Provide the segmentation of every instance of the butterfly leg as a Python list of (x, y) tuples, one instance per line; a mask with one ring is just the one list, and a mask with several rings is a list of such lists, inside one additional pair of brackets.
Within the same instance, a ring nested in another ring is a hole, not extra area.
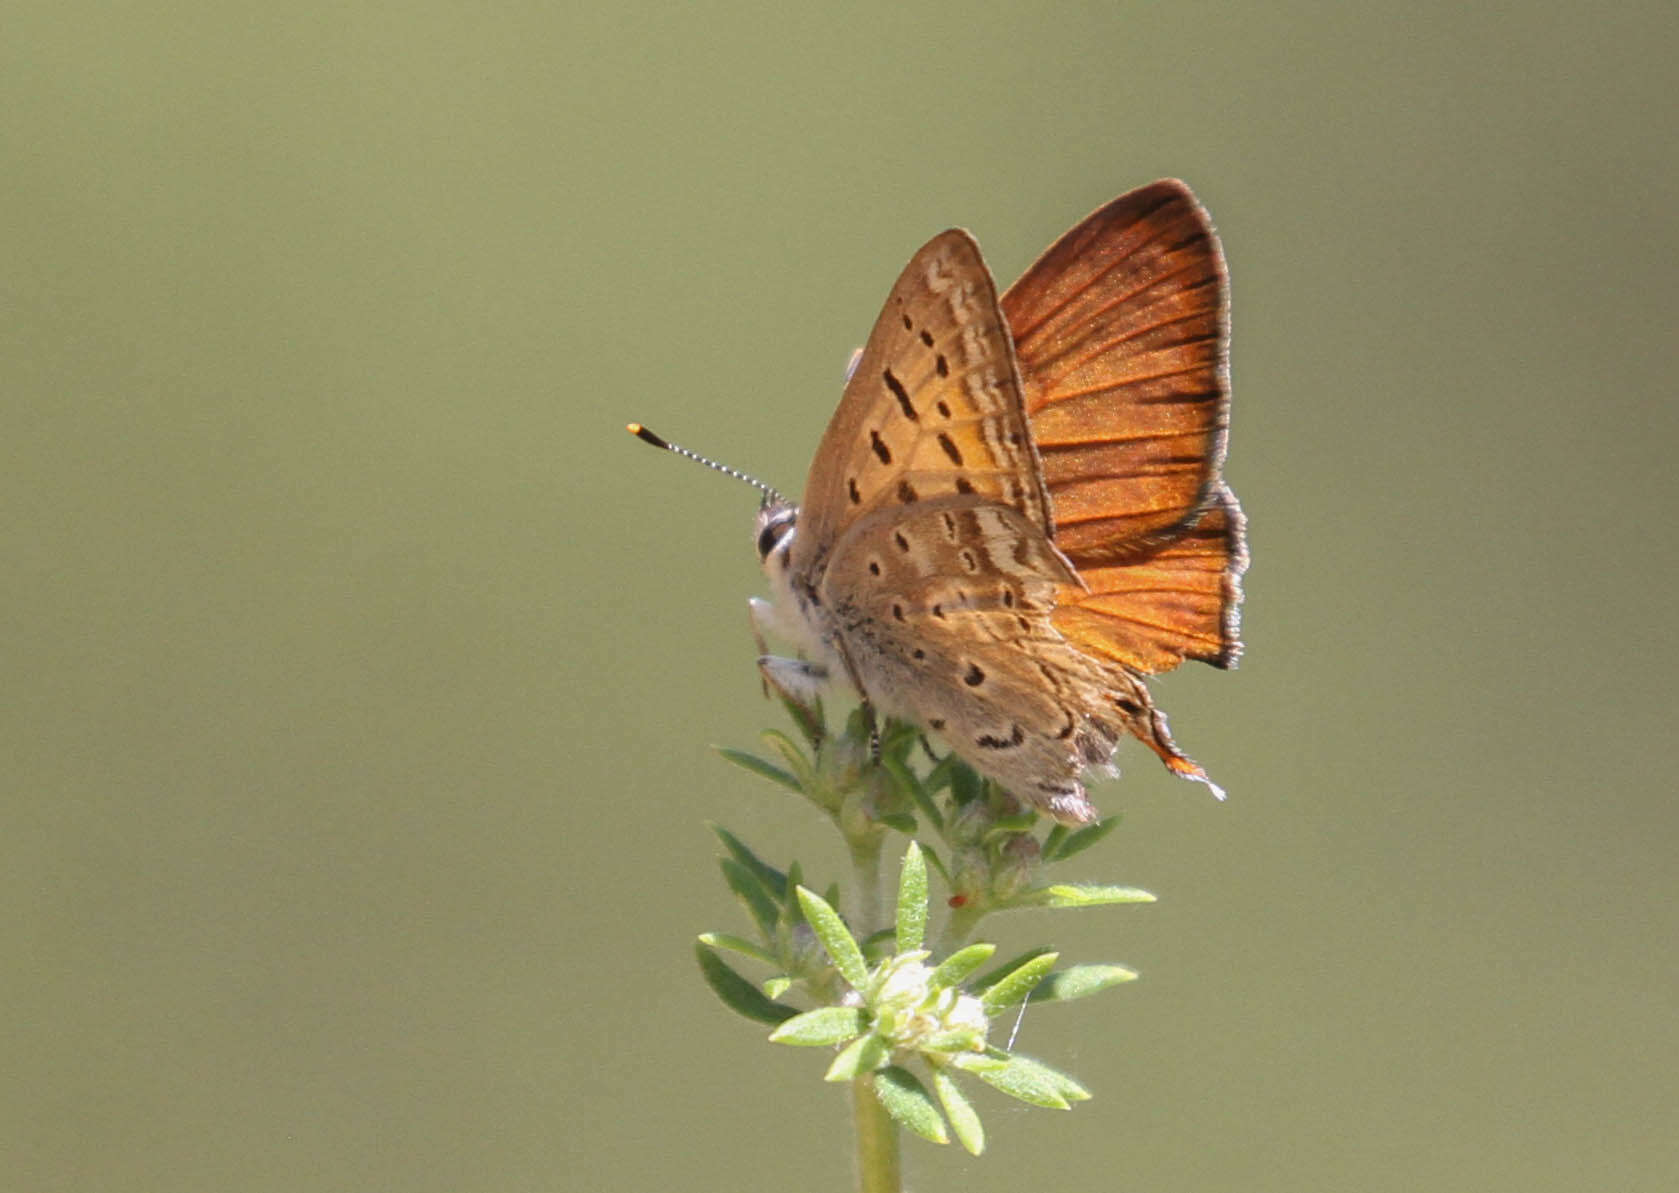
[(764, 654), (756, 660), (761, 677), (766, 686), (782, 698), (805, 707), (815, 706), (819, 698), (821, 689), (829, 677), (826, 668), (800, 659)]

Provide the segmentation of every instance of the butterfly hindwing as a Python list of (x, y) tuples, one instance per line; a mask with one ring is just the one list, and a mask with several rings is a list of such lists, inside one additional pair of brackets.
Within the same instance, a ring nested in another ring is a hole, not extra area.
[(1095, 816), (1077, 776), (1087, 767), (1106, 764), (1122, 730), (1121, 717), (1105, 700), (1107, 679), (1102, 667), (1067, 643), (1050, 623), (1057, 589), (1070, 579), (1064, 562), (1038, 528), (1012, 508), (963, 495), (920, 502), (911, 510), (885, 507), (850, 527), (832, 552), (822, 590), (823, 602), (846, 629), (844, 650), (868, 679), (870, 695), (886, 712), (923, 724), (942, 736), (959, 755), (1022, 799), (1069, 823), (1084, 823)]
[(1221, 668), (1234, 667), (1242, 648), (1237, 634), (1241, 576), (1247, 563), (1243, 516), (1230, 490), (1220, 485), (1206, 513), (1166, 545), (1127, 565), (1086, 567), (1079, 573), (1084, 586), (1061, 589), (1052, 621), (1065, 636), (1090, 653), (1115, 660), (1143, 675), (1169, 671), (1185, 659), (1199, 660)]

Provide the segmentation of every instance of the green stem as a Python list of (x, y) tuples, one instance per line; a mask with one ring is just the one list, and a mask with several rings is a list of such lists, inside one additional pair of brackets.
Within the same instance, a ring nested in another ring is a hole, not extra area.
[(856, 917), (852, 925), (860, 940), (885, 926), (883, 915), (883, 895), (881, 887), (881, 859), (883, 835), (870, 832), (866, 838), (848, 840), (855, 877), (854, 911)]
[(986, 909), (976, 903), (952, 909), (946, 921), (939, 940), (938, 950), (941, 955), (947, 955), (964, 946), (977, 927), (980, 920), (986, 913)]
[(874, 1094), (872, 1075), (858, 1078), (852, 1082), (857, 1151), (858, 1193), (901, 1193), (902, 1184), (899, 1136), (897, 1126)]

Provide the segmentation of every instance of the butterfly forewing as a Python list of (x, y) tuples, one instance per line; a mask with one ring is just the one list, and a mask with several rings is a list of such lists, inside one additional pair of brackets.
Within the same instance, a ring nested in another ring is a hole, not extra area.
[(1054, 624), (1083, 648), (1147, 674), (1169, 670), (1187, 657), (1229, 667), (1237, 659), (1240, 578), (1247, 561), (1241, 512), (1221, 477), (1228, 421), (1227, 288), (1221, 248), (1204, 211), (1181, 182), (1164, 180), (1128, 193), (1095, 212), (1056, 242), (1002, 298), (1016, 344), (1023, 391), (1053, 508), (1057, 546), (1078, 568), (1083, 587), (1063, 589)]
[(1054, 510), (1058, 546), (1081, 571), (1091, 564), (1125, 561), (1194, 520), (1218, 482), (1227, 423), (1226, 290), (1222, 254), (1205, 213), (1184, 185), (1168, 179), (1128, 193), (1094, 213), (1057, 241), (1001, 299), (1013, 333), (1026, 404)]
[(950, 229), (923, 246), (900, 275), (858, 361), (814, 459), (800, 512), (792, 565), (795, 572), (815, 579), (844, 529), (877, 510), (948, 496), (974, 496), (1015, 509), (1046, 538), (1052, 529), (1049, 504), (1033, 450), (1007, 330), (991, 278), (975, 244), (965, 232)]

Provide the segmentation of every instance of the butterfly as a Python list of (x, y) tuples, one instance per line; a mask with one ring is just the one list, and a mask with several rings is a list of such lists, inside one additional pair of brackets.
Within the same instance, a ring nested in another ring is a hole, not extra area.
[(959, 228), (936, 235), (904, 267), (854, 364), (796, 505), (770, 490), (756, 521), (757, 548), (773, 597), (753, 602), (754, 623), (797, 646), (800, 658), (761, 658), (765, 678), (789, 693), (838, 679), (857, 691), (867, 708), (921, 727), (1022, 802), (1067, 825), (1096, 819), (1082, 775), (1110, 770), (1116, 747), (1127, 735), (1141, 739), (1178, 775), (1211, 784), (1203, 770), (1178, 749), (1143, 680), (1193, 658), (1226, 669), (1237, 662), (1240, 581), (1247, 564), (1243, 513), (1221, 476), (1229, 420), (1227, 286), (1221, 248), (1205, 212), (1184, 183), (1166, 179), (1121, 195), (1065, 233), (1000, 297), (974, 239)]

